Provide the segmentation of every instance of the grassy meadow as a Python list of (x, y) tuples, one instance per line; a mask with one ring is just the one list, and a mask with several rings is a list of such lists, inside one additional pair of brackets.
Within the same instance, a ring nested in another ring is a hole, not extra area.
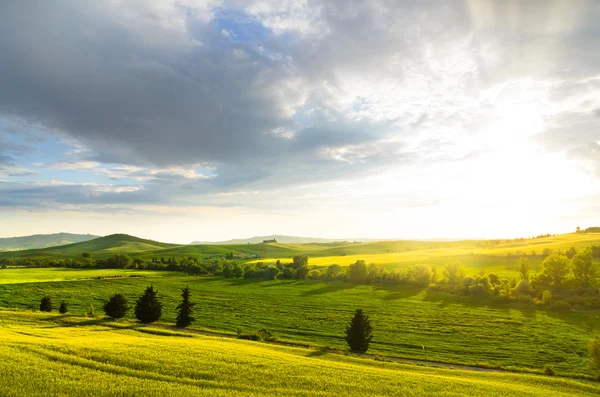
[(133, 395), (156, 396), (339, 396), (363, 396), (366, 389), (371, 396), (503, 396), (597, 396), (600, 392), (600, 384), (590, 381), (507, 373), (491, 373), (393, 363), (328, 353), (318, 350), (297, 348), (174, 332), (155, 332), (150, 328), (124, 322), (107, 322), (61, 315), (0, 311), (0, 321), (3, 325), (0, 343), (0, 394), (4, 396), (116, 396)]
[[(85, 273), (95, 278), (103, 271), (95, 269), (74, 271), (80, 277), (75, 280), (53, 281), (62, 270), (71, 278), (73, 270), (61, 269), (3, 269), (0, 290), (0, 307), (24, 310), (37, 310), (41, 296), (52, 296), (56, 309), (62, 300), (69, 302), (69, 312), (76, 315), (85, 315), (91, 304), (99, 314), (103, 303), (112, 293), (124, 293), (132, 305), (147, 285), (152, 284), (158, 291), (165, 306), (162, 321), (173, 324), (175, 317), (175, 308), (180, 299), (180, 289), (188, 285), (197, 304), (194, 327), (235, 333), (238, 328), (248, 332), (266, 328), (280, 338), (345, 349), (344, 329), (354, 310), (361, 307), (370, 315), (375, 331), (371, 351), (383, 354), (436, 361), (512, 368), (541, 372), (545, 365), (551, 365), (558, 374), (590, 375), (586, 344), (600, 329), (600, 313), (596, 311), (576, 312), (550, 312), (477, 302), (472, 299), (407, 286), (389, 287), (332, 282), (283, 280), (263, 281), (184, 275), (180, 273), (136, 271), (142, 278), (83, 279)], [(129, 270), (106, 270), (106, 275), (132, 275)], [(14, 282), (18, 279), (38, 281)], [(134, 318), (131, 310), (127, 318)]]
[[(363, 395), (366, 389), (370, 395), (440, 396), (590, 396), (600, 394), (599, 373), (591, 368), (586, 343), (600, 332), (600, 310), (554, 311), (517, 300), (503, 302), (488, 296), (463, 296), (415, 285), (355, 284), (349, 282), (284, 279), (269, 280), (186, 274), (182, 271), (86, 268), (19, 268), (5, 258), (36, 259), (70, 259), (87, 252), (94, 258), (106, 258), (118, 253), (145, 260), (164, 257), (223, 258), (226, 254), (259, 256), (241, 261), (290, 262), (293, 255), (308, 255), (310, 266), (324, 267), (333, 264), (346, 266), (360, 260), (392, 268), (407, 268), (419, 263), (437, 265), (440, 272), (450, 262), (460, 261), (471, 275), (494, 273), (506, 279), (517, 279), (519, 256), (527, 254), (533, 273), (540, 271), (543, 251), (562, 252), (600, 244), (600, 233), (577, 233), (526, 240), (394, 241), (362, 243), (209, 245), (172, 245), (120, 234), (60, 247), (0, 253), (4, 268), (0, 269), (0, 396), (83, 395), (169, 395), (252, 396), (271, 395), (304, 396)], [(152, 327), (138, 324), (131, 309), (121, 321), (110, 321), (103, 316), (102, 305), (112, 294), (123, 293), (132, 307), (148, 285), (154, 285), (164, 306), (162, 319)], [(344, 338), (345, 328), (357, 307), (368, 313), (375, 333), (369, 351), (379, 359), (339, 354), (347, 348)], [(186, 285), (191, 290), (195, 320), (189, 331), (172, 331), (180, 295)], [(294, 342), (287, 346), (225, 338), (238, 332), (253, 333), (260, 329), (267, 329), (281, 341)], [(44, 315), (37, 310), (43, 296), (53, 297), (54, 313)], [(55, 314), (61, 301), (69, 302), (68, 315)], [(418, 360), (439, 366), (394, 362), (399, 358)], [(442, 365), (464, 365), (477, 367), (479, 371), (449, 368)], [(220, 333), (221, 337), (199, 334), (203, 329)], [(552, 367), (557, 377), (544, 376), (545, 368)], [(94, 318), (86, 316), (93, 308)]]

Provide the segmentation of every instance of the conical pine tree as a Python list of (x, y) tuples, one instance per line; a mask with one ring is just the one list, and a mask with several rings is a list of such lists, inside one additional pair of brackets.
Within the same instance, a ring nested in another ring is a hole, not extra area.
[(176, 326), (182, 328), (189, 326), (195, 319), (191, 316), (192, 312), (192, 307), (196, 305), (190, 302), (190, 296), (191, 294), (188, 287), (182, 289), (182, 301), (177, 307), (178, 312), (176, 320)]
[(362, 309), (357, 309), (353, 318), (346, 328), (346, 340), (352, 351), (363, 353), (367, 351), (372, 338), (372, 327), (370, 324), (369, 317), (363, 314)]
[(135, 315), (138, 320), (143, 323), (151, 323), (159, 320), (162, 314), (162, 303), (157, 299), (158, 291), (155, 291), (152, 286), (146, 288), (144, 293), (138, 300), (136, 304), (135, 311)]

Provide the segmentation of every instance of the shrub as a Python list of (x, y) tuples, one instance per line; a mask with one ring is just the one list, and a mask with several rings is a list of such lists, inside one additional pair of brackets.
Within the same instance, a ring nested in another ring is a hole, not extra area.
[(519, 283), (515, 289), (515, 292), (519, 295), (529, 295), (531, 292), (531, 288), (527, 279), (522, 279)]
[(372, 338), (372, 327), (370, 324), (369, 317), (363, 314), (362, 309), (357, 309), (351, 321), (346, 328), (346, 340), (352, 351), (363, 353), (367, 351)]
[(361, 283), (366, 281), (368, 276), (368, 271), (367, 266), (364, 260), (357, 260), (355, 263), (348, 266), (347, 271), (348, 279), (352, 282), (357, 283)]
[(66, 314), (68, 311), (68, 303), (64, 301), (62, 301), (59, 307), (59, 313), (62, 314)]
[(118, 293), (111, 296), (108, 301), (105, 302), (103, 309), (106, 315), (114, 319), (123, 318), (127, 312), (131, 308), (127, 305), (127, 301), (124, 295)]
[(302, 266), (296, 269), (296, 279), (301, 280), (307, 279), (306, 278), (307, 276), (309, 271), (308, 266)]
[(158, 291), (155, 291), (152, 286), (146, 288), (144, 293), (138, 300), (136, 304), (135, 311), (135, 315), (138, 320), (143, 323), (151, 323), (159, 320), (162, 314), (162, 303), (158, 299)]
[(283, 270), (283, 278), (288, 279), (294, 279), (296, 276), (296, 269), (295, 269), (291, 267), (285, 267)]
[(262, 342), (266, 341), (271, 342), (276, 340), (276, 337), (271, 334), (271, 332), (266, 329), (261, 329), (253, 334), (247, 334), (243, 333), (241, 329), (237, 329), (237, 339), (257, 341)]
[(549, 290), (545, 290), (542, 295), (542, 303), (546, 305), (551, 303), (552, 299), (552, 294)]
[(52, 310), (52, 301), (51, 297), (46, 296), (42, 298), (40, 304), (40, 311), (45, 312), (51, 312)]
[(93, 305), (90, 304), (89, 309), (87, 313), (87, 316), (91, 318), (95, 317), (95, 313)]
[(275, 280), (279, 274), (282, 272), (276, 267), (268, 267), (264, 272), (264, 278), (268, 280)]
[(182, 328), (189, 326), (195, 319), (191, 316), (192, 308), (195, 304), (190, 302), (190, 292), (188, 287), (182, 289), (182, 302), (177, 306), (178, 314), (176, 320), (176, 326)]
[(555, 376), (555, 372), (551, 366), (547, 365), (544, 368), (544, 374), (548, 376)]

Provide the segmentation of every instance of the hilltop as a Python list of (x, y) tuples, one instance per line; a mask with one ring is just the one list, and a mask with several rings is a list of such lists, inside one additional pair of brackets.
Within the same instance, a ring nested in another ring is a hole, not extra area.
[(75, 243), (83, 242), (98, 238), (99, 236), (87, 234), (56, 233), (52, 234), (39, 234), (24, 236), (4, 238), (0, 238), (0, 251), (9, 251), (33, 249), (45, 248), (49, 247), (60, 246)]
[(135, 252), (164, 249), (177, 246), (178, 245), (159, 242), (140, 238), (124, 234), (115, 234), (110, 236), (100, 237), (82, 242), (53, 247), (38, 249), (33, 249), (0, 253), (0, 257), (66, 257), (79, 255), (84, 252), (88, 252), (98, 254), (131, 253)]

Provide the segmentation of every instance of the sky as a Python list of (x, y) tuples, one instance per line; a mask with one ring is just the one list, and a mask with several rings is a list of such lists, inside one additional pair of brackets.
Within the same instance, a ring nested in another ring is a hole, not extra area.
[(0, 1), (0, 237), (59, 232), (99, 234), (125, 233), (162, 241), (184, 243), (276, 234), (332, 238), (493, 238), (569, 232), (600, 224), (600, 23), (600, 1), (518, 1), (466, 0), (444, 1), (310, 1), (146, 0), (50, 1)]

